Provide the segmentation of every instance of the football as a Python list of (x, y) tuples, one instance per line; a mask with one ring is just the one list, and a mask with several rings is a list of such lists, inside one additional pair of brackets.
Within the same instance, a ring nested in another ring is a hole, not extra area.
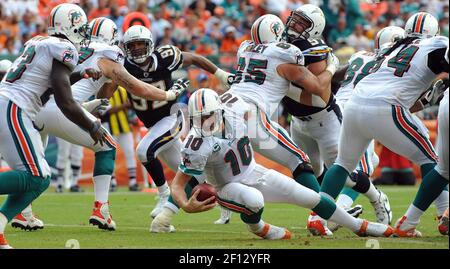
[[(203, 201), (211, 197), (212, 196), (216, 197), (217, 195), (217, 193), (214, 187), (211, 185), (207, 183), (203, 183), (198, 185), (193, 188), (192, 193), (194, 193), (199, 189), (200, 189), (200, 193), (198, 194), (197, 199), (199, 201)], [(210, 203), (214, 203), (216, 200), (217, 199), (213, 199)]]

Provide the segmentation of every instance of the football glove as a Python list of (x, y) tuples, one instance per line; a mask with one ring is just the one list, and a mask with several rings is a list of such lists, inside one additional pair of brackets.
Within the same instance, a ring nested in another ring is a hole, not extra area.
[(98, 144), (99, 142), (102, 147), (105, 142), (106, 144), (106, 137), (108, 134), (108, 133), (104, 127), (102, 126), (100, 121), (94, 121), (90, 130), (89, 129), (89, 133), (91, 137), (94, 141), (95, 142), (94, 145)]
[(444, 82), (443, 80), (439, 79), (433, 85), (422, 97), (420, 100), (420, 102), (424, 108), (432, 106), (438, 104), (439, 102), (442, 98), (447, 87)]
[(187, 78), (181, 78), (183, 79), (178, 79), (168, 91), (166, 91), (166, 100), (169, 101), (173, 101), (185, 91), (186, 91), (189, 86), (190, 82)]
[(83, 103), (82, 106), (89, 112), (94, 115), (104, 115), (106, 111), (110, 108), (108, 99), (94, 99), (94, 100)]
[(335, 53), (329, 52), (327, 60), (327, 66), (326, 70), (332, 73), (333, 76), (334, 74), (338, 68), (340, 63), (338, 58), (333, 54)]
[(226, 88), (228, 90), (234, 81), (235, 75), (231, 73), (229, 73), (219, 68), (218, 68), (216, 72), (214, 74), (221, 82)]

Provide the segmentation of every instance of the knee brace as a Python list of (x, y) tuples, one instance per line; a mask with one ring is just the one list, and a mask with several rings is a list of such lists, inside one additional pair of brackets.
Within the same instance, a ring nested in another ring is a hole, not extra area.
[(314, 172), (313, 168), (311, 164), (306, 162), (302, 162), (304, 163), (299, 164), (293, 172), (293, 177), (296, 178), (302, 173), (305, 172), (314, 174)]
[(113, 150), (96, 152), (95, 157), (94, 176), (103, 175), (112, 175), (112, 174), (114, 170), (115, 163), (116, 149), (111, 149)]
[(352, 181), (356, 183), (355, 186), (352, 187), (352, 189), (360, 193), (365, 193), (369, 190), (370, 186), (370, 180), (368, 175), (362, 171), (359, 171), (359, 170), (355, 173), (356, 172), (351, 173), (350, 178)]

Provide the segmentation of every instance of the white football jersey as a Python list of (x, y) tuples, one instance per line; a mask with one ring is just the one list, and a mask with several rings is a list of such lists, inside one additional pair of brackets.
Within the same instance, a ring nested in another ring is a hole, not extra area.
[(256, 104), (264, 110), (270, 116), (275, 112), (280, 102), (288, 91), (290, 82), (277, 73), (277, 65), (289, 63), (299, 65), (304, 65), (304, 58), (300, 49), (293, 45), (282, 42), (277, 42), (265, 44), (256, 44), (251, 41), (244, 41), (241, 45), (237, 54), (238, 66), (236, 73), (235, 80), (229, 91), (241, 97), (247, 102), (251, 102)]
[(401, 106), (409, 109), (426, 90), (439, 73), (446, 69), (448, 72), (448, 65), (444, 59), (444, 53), (449, 43), (448, 38), (441, 36), (438, 36), (426, 39), (417, 39), (407, 46), (401, 46), (393, 51), (392, 53), (370, 68), (363, 67), (362, 73), (369, 73), (356, 84), (354, 96), (363, 99), (381, 101), (388, 104)]
[[(122, 51), (119, 47), (114, 45), (112, 46), (104, 43), (96, 42), (91, 42), (88, 48), (83, 48), (80, 52), (78, 65), (75, 69), (75, 71), (81, 71), (88, 68), (99, 69), (97, 63), (100, 58), (106, 58), (123, 65), (124, 61), (124, 55)], [(80, 103), (87, 101), (92, 95), (97, 95), (98, 92), (105, 83), (110, 82), (110, 79), (104, 76), (101, 77), (101, 78), (95, 81), (91, 78), (87, 79), (82, 79), (76, 83), (72, 86), (73, 96), (76, 101)]]
[(68, 41), (54, 37), (43, 37), (39, 36), (29, 40), (25, 43), (22, 55), (17, 58), (0, 84), (0, 94), (8, 98), (27, 113), (32, 120), (39, 111), (42, 106), (42, 98), (48, 98), (49, 92), (47, 92), (51, 86), (50, 76), (54, 59), (64, 64), (73, 70), (78, 61), (78, 53), (73, 44)]
[(224, 106), (224, 111), (225, 131), (220, 136), (200, 137), (195, 130), (191, 129), (184, 142), (181, 150), (182, 158), (179, 170), (188, 175), (195, 176), (204, 175), (207, 181), (216, 187), (220, 187), (228, 183), (240, 181), (244, 180), (253, 170), (256, 164), (252, 154), (254, 154), (249, 139), (245, 134), (246, 127), (243, 117), (233, 112), (233, 110)]
[(341, 85), (337, 92), (335, 96), (339, 104), (344, 104), (348, 100), (349, 100), (352, 95), (354, 91), (355, 86), (360, 79), (362, 75), (360, 75), (363, 68), (367, 63), (375, 59), (375, 53), (366, 51), (359, 51), (352, 55), (349, 61), (349, 65), (345, 74), (344, 80), (341, 83)]

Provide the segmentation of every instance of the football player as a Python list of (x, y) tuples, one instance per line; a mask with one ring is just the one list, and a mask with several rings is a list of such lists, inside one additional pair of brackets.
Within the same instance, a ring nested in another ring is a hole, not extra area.
[[(253, 148), (264, 156), (289, 168), (292, 172), (294, 179), (299, 183), (318, 192), (321, 188), (315, 177), (307, 155), (291, 140), (288, 133), (275, 122), (270, 120), (288, 89), (289, 83), (294, 82), (302, 86), (311, 93), (319, 94), (327, 88), (338, 64), (336, 58), (333, 54), (329, 54), (327, 68), (320, 75), (316, 76), (303, 66), (304, 58), (300, 50), (296, 47), (287, 43), (278, 41), (283, 31), (284, 26), (280, 19), (273, 15), (265, 15), (256, 20), (252, 26), (252, 41), (244, 41), (239, 48), (237, 57), (238, 61), (238, 66), (235, 79), (229, 91), (220, 96), (222, 101), (232, 100), (232, 95), (240, 96), (252, 109), (246, 120)], [(176, 213), (178, 209), (174, 203), (167, 203), (164, 215), (152, 221), (152, 226), (168, 227), (172, 215)], [(307, 224), (312, 229), (321, 229), (323, 223), (314, 221)], [(241, 109), (237, 105), (235, 109)]]
[(22, 55), (16, 59), (0, 85), (0, 152), (8, 163), (14, 170), (8, 172), (0, 173), (0, 194), (9, 194), (0, 211), (0, 248), (11, 248), (4, 237), (5, 225), (28, 206), (48, 188), (49, 184), (50, 169), (44, 157), (44, 147), (39, 133), (33, 123), (43, 105), (43, 101), (49, 93), (47, 89), (52, 88), (56, 104), (65, 116), (80, 129), (84, 129), (93, 142), (100, 144), (106, 143), (107, 135), (101, 127), (100, 122), (87, 116), (79, 105), (73, 99), (70, 86), (70, 75), (78, 60), (78, 51), (85, 42), (87, 21), (86, 14), (79, 6), (72, 4), (60, 4), (51, 11), (49, 18), (48, 37), (38, 36), (26, 42)]
[[(399, 27), (393, 26), (389, 26), (380, 30), (377, 34), (374, 41), (375, 47), (375, 52), (361, 51), (356, 53), (350, 58), (349, 63), (344, 69), (338, 71), (335, 75), (333, 79), (341, 78), (341, 86), (338, 90), (336, 96), (338, 105), (343, 110), (347, 101), (349, 100), (354, 91), (354, 89), (360, 78), (364, 76), (363, 72), (363, 67), (369, 62), (375, 59), (377, 54), (381, 52), (383, 47), (390, 46), (391, 43), (405, 36), (405, 30)], [(440, 89), (442, 80), (440, 80), (409, 109), (411, 113), (421, 110), (426, 107), (433, 105), (442, 95), (444, 88)], [(357, 170), (362, 171), (366, 174), (366, 171), (373, 171), (377, 158), (374, 152), (374, 143), (372, 140), (368, 148), (364, 154), (361, 161), (359, 162)], [(338, 198), (336, 203), (340, 206), (346, 207), (350, 207), (353, 202), (359, 194), (346, 187)], [(443, 214), (448, 205), (448, 192), (446, 189), (435, 201), (439, 217)], [(376, 214), (379, 221), (389, 211), (381, 209), (382, 210), (376, 210)], [(426, 128), (419, 120), (416, 120), (417, 125), (427, 133)], [(330, 230), (339, 228), (333, 224), (329, 226)], [(383, 218), (388, 221), (393, 217), (391, 212), (388, 218)], [(386, 202), (386, 206), (390, 205)], [(413, 114), (410, 115), (415, 118)]]
[[(81, 50), (78, 64), (72, 77), (73, 81), (77, 81), (72, 87), (73, 95), (76, 102), (83, 104), (85, 115), (91, 119), (97, 119), (90, 112), (96, 111), (106, 104), (99, 99), (87, 102), (92, 95), (104, 98), (110, 98), (113, 92), (109, 89), (117, 89), (117, 85), (124, 87), (130, 92), (145, 99), (162, 101), (167, 100), (174, 100), (185, 88), (176, 83), (170, 91), (163, 91), (151, 85), (144, 83), (130, 75), (123, 66), (124, 57), (122, 51), (117, 45), (117, 28), (114, 22), (109, 19), (101, 17), (91, 21), (89, 28), (90, 45)], [(35, 126), (39, 129), (42, 136), (54, 135), (74, 144), (89, 148), (95, 152), (94, 177), (93, 175), (95, 198), (93, 210), (88, 222), (99, 228), (112, 231), (116, 229), (116, 224), (112, 218), (109, 209), (109, 191), (111, 176), (114, 170), (116, 150), (116, 142), (106, 129), (100, 127), (106, 135), (106, 143), (96, 143), (85, 130), (70, 122), (56, 104), (56, 98), (51, 98), (42, 110), (36, 115)], [(87, 79), (81, 79), (85, 74), (85, 70), (94, 70), (100, 73), (101, 77)], [(27, 225), (31, 223), (23, 223)]]
[(220, 205), (240, 214), (241, 218), (251, 232), (265, 240), (291, 239), (291, 232), (284, 228), (266, 223), (262, 220), (262, 215), (265, 201), (283, 203), (288, 203), (311, 209), (321, 216), (339, 223), (348, 228), (359, 236), (369, 236), (388, 237), (393, 233), (393, 229), (387, 225), (369, 222), (366, 220), (354, 218), (327, 198), (321, 196), (316, 192), (299, 184), (290, 178), (274, 170), (266, 168), (256, 163), (253, 157), (252, 145), (248, 136), (245, 119), (250, 108), (239, 96), (229, 93), (231, 97), (221, 103), (216, 92), (209, 89), (199, 89), (190, 97), (188, 107), (192, 127), (183, 144), (182, 151), (182, 160), (177, 173), (171, 185), (172, 193), (174, 200), (186, 213), (193, 213), (205, 211), (214, 207), (215, 203), (210, 203), (216, 197), (211, 197), (202, 202), (197, 201), (198, 190), (187, 200), (185, 188), (192, 176), (205, 174), (206, 178), (217, 190), (217, 200)]
[[(150, 214), (153, 219), (158, 214), (170, 196), (170, 190), (166, 181), (159, 158), (163, 160), (172, 170), (176, 171), (180, 161), (181, 136), (184, 123), (183, 115), (174, 105), (176, 101), (149, 101), (130, 93), (132, 106), (138, 117), (149, 130), (137, 146), (137, 152), (138, 158), (151, 176), (157, 186), (159, 199), (157, 204)], [(233, 79), (233, 75), (224, 71), (205, 58), (193, 53), (180, 51), (177, 47), (168, 44), (154, 49), (154, 41), (150, 30), (143, 26), (131, 26), (125, 33), (123, 39), (126, 56), (125, 67), (134, 77), (144, 82), (164, 90), (169, 89), (173, 84), (172, 75), (176, 70), (194, 65), (216, 76), (223, 85), (228, 87)]]
[[(425, 132), (415, 118), (411, 115), (409, 110), (440, 72), (448, 72), (448, 65), (445, 61), (444, 55), (448, 44), (448, 38), (436, 35), (438, 31), (438, 22), (431, 14), (420, 12), (412, 16), (407, 22), (405, 27), (406, 37), (397, 41), (383, 50), (371, 61), (365, 64), (360, 75), (356, 79), (356, 85), (352, 96), (345, 106), (339, 144), (338, 156), (335, 163), (326, 173), (321, 188), (321, 193), (331, 198), (336, 198), (345, 183), (348, 174), (356, 168), (358, 162), (372, 139), (377, 140), (394, 152), (406, 157), (420, 166), (423, 177), (433, 170), (437, 160), (437, 156)], [(415, 228), (418, 222), (418, 217), (442, 192), (448, 183), (445, 179), (428, 182), (425, 192), (420, 190), (417, 198), (407, 214), (409, 217), (402, 218), (397, 225), (396, 234), (403, 236), (413, 236), (418, 235)], [(374, 124), (372, 119), (376, 119), (378, 123)]]
[[(316, 175), (322, 178), (324, 174), (324, 169), (332, 165), (337, 155), (339, 131), (342, 119), (342, 113), (331, 90), (331, 85), (320, 95), (310, 94), (297, 85), (291, 83), (288, 96), (283, 99), (283, 103), (288, 112), (293, 116), (291, 124), (291, 134), (293, 139), (310, 157)], [(305, 63), (313, 73), (321, 73), (326, 66), (325, 60), (330, 49), (320, 38), (325, 26), (325, 18), (321, 9), (315, 5), (307, 4), (292, 12), (287, 22), (286, 33), (282, 38), (301, 49), (305, 57)], [(374, 187), (369, 178), (376, 165), (371, 162), (374, 158), (378, 164), (378, 157), (371, 150), (370, 154), (366, 154), (367, 158), (363, 158), (359, 169), (351, 174), (347, 182), (354, 190), (365, 194), (369, 199), (375, 210), (378, 222), (390, 224), (392, 216), (388, 199), (386, 195)], [(358, 205), (350, 210), (351, 205), (342, 207), (352, 212), (356, 216), (362, 212), (362, 207)], [(295, 32), (290, 29), (297, 25), (292, 22), (303, 25), (303, 32)]]

